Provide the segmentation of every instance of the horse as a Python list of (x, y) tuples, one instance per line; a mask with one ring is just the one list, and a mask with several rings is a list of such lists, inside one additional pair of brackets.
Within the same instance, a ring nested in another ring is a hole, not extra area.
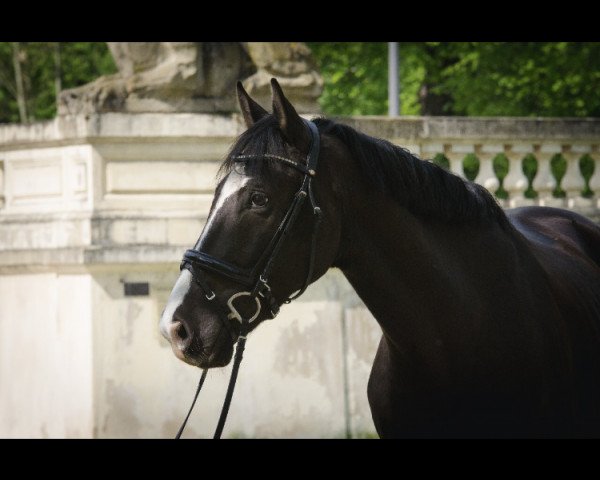
[[(273, 78), (271, 114), (251, 98), (238, 81), (237, 96), (247, 129), (236, 140), (220, 168), (220, 178), (207, 221), (192, 251), (205, 259), (195, 268), (182, 268), (159, 323), (177, 358), (201, 368), (223, 367), (230, 362), (241, 318), (252, 318), (248, 332), (277, 314), (279, 307), (332, 268), (339, 268), (380, 325), (382, 334), (369, 378), (367, 392), (374, 424), (380, 438), (421, 438), (592, 437), (600, 435), (600, 227), (584, 217), (566, 210), (531, 206), (504, 211), (487, 190), (382, 139), (373, 138), (334, 120), (318, 117), (309, 122), (301, 118)], [(280, 243), (275, 260), (267, 255), (307, 175), (307, 157), (314, 144), (313, 131), (319, 140), (318, 167), (312, 174), (311, 200), (296, 211), (295, 221)], [(239, 293), (244, 280), (231, 272), (261, 272), (269, 260), (269, 278), (260, 277), (253, 292)], [(319, 208), (319, 230), (315, 230), (315, 208)], [(236, 293), (245, 296), (231, 309)], [(195, 260), (184, 257), (183, 267)]]

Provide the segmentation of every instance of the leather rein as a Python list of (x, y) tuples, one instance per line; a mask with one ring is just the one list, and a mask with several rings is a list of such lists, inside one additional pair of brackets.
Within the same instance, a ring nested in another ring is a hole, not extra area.
[[(236, 343), (234, 362), (227, 391), (217, 427), (213, 438), (220, 439), (229, 409), (247, 337), (251, 323), (258, 318), (263, 308), (270, 314), (270, 318), (276, 318), (282, 304), (286, 304), (302, 295), (310, 283), (313, 274), (317, 235), (322, 217), (322, 212), (315, 200), (312, 184), (316, 171), (320, 147), (320, 137), (316, 125), (310, 121), (305, 121), (310, 133), (311, 141), (306, 164), (276, 155), (269, 154), (255, 155), (240, 155), (233, 157), (234, 162), (244, 163), (252, 159), (267, 159), (276, 160), (299, 171), (304, 175), (301, 185), (267, 247), (253, 268), (249, 270), (243, 269), (199, 250), (190, 249), (185, 252), (179, 269), (189, 269), (194, 280), (201, 288), (207, 301), (214, 302), (221, 313), (218, 317)], [(284, 242), (294, 225), (307, 197), (309, 200), (315, 220), (312, 233), (308, 271), (305, 281), (300, 290), (281, 302), (275, 300), (269, 285), (270, 275), (276, 258)], [(230, 296), (224, 303), (210, 286), (205, 276), (205, 271), (216, 273), (241, 285), (245, 288)], [(251, 317), (245, 317), (236, 309), (234, 302), (241, 297), (248, 297), (256, 303), (256, 311)], [(208, 369), (204, 368), (191, 407), (175, 438), (179, 439), (190, 416), (207, 374)], [(229, 320), (236, 320), (240, 323), (239, 332), (235, 332)]]

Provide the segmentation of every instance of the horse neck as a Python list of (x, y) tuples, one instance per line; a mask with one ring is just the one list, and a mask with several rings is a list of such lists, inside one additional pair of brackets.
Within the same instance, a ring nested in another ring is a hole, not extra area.
[(385, 194), (369, 192), (360, 179), (356, 179), (345, 200), (342, 227), (342, 244), (337, 264), (381, 326), (386, 338), (402, 351), (417, 348), (435, 348), (435, 343), (444, 342), (444, 333), (448, 328), (448, 321), (477, 311), (489, 303), (486, 296), (494, 295), (493, 288), (479, 288), (490, 279), (490, 271), (508, 281), (516, 275), (518, 262), (513, 236), (493, 222), (483, 225), (458, 225), (417, 217)]

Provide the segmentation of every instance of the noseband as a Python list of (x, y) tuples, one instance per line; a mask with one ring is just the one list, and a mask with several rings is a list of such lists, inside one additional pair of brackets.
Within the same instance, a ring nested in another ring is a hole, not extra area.
[[(254, 266), (249, 270), (240, 268), (221, 259), (195, 249), (190, 249), (185, 252), (180, 268), (189, 270), (194, 280), (201, 288), (207, 301), (215, 303), (220, 313), (219, 318), (236, 344), (236, 351), (229, 385), (214, 438), (220, 438), (228, 412), (250, 324), (258, 318), (263, 308), (268, 312), (271, 318), (275, 318), (282, 304), (288, 303), (302, 295), (310, 283), (313, 274), (317, 235), (322, 216), (321, 210), (315, 201), (312, 184), (316, 171), (320, 147), (320, 137), (316, 125), (310, 121), (305, 121), (311, 136), (310, 146), (306, 164), (300, 163), (291, 159), (272, 154), (252, 155), (240, 155), (233, 157), (234, 162), (245, 163), (252, 159), (269, 159), (278, 161), (299, 171), (304, 175), (301, 185), (264, 252)], [(296, 222), (306, 198), (309, 199), (315, 220), (312, 233), (308, 269), (305, 281), (299, 291), (280, 302), (276, 300), (269, 285), (270, 275), (275, 261), (286, 239)], [(222, 298), (213, 291), (205, 275), (208, 270), (241, 285), (243, 289), (231, 295), (227, 301), (223, 302)], [(249, 297), (250, 301), (254, 300), (256, 311), (249, 317), (243, 317), (233, 303), (241, 297)], [(207, 368), (202, 374), (192, 405), (176, 437), (179, 438), (184, 429), (206, 377)], [(231, 320), (237, 320), (240, 324), (238, 334), (232, 329)]]

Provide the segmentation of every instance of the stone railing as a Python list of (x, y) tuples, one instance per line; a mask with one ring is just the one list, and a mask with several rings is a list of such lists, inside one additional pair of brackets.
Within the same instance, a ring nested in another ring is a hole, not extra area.
[(596, 164), (600, 156), (600, 120), (593, 119), (515, 118), (470, 118), (442, 117), (389, 119), (383, 118), (362, 117), (358, 118), (345, 118), (341, 120), (371, 135), (383, 137), (403, 146), (422, 158), (432, 160), (456, 174), (481, 184), (494, 194), (501, 205), (508, 208), (529, 205), (551, 206), (572, 209), (600, 221), (600, 173), (596, 172)]

